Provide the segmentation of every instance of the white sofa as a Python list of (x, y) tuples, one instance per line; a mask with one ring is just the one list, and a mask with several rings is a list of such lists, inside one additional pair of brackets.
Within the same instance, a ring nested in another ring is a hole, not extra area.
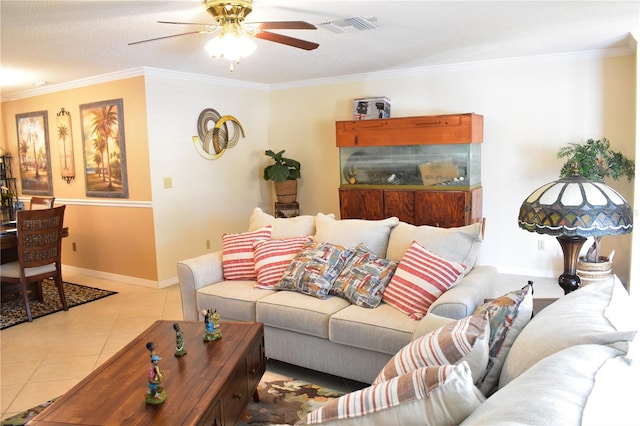
[(483, 305), (471, 317), (451, 323), (417, 339), (399, 352), (381, 372), (373, 385), (329, 402), (299, 421), (299, 425), (314, 424), (341, 425), (393, 424), (456, 425), (637, 425), (639, 420), (637, 407), (640, 378), (638, 326), (638, 314), (627, 292), (618, 279), (609, 279), (596, 284), (590, 284), (562, 297), (535, 315), (531, 320), (532, 304), (530, 291), (516, 291)]
[(355, 305), (340, 297), (332, 296), (322, 299), (291, 291), (279, 291), (255, 288), (256, 280), (224, 280), (222, 250), (178, 262), (177, 268), (185, 320), (201, 320), (199, 313), (202, 309), (215, 308), (224, 320), (264, 322), (266, 357), (362, 382), (370, 383), (394, 354), (413, 339), (437, 328), (450, 319), (457, 319), (469, 316), (490, 293), (497, 274), (495, 267), (475, 265), (482, 238), (483, 226), (478, 224), (458, 228), (444, 229), (425, 226), (418, 227), (401, 222), (395, 217), (379, 221), (355, 220), (335, 220), (332, 215), (301, 216), (294, 218), (275, 218), (256, 208), (249, 219), (249, 232), (271, 226), (271, 239), (283, 239), (311, 235), (317, 241), (353, 248), (362, 243), (380, 257), (400, 261), (414, 240), (437, 255), (466, 266), (464, 277), (436, 300), (422, 319), (417, 320), (384, 302), (372, 309)]

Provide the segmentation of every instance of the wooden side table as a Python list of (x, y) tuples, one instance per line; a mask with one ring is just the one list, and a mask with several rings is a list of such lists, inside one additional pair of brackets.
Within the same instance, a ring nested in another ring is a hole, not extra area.
[(274, 202), (274, 208), (275, 212), (274, 216), (278, 218), (288, 218), (295, 217), (299, 215), (299, 202), (288, 203), (284, 203)]

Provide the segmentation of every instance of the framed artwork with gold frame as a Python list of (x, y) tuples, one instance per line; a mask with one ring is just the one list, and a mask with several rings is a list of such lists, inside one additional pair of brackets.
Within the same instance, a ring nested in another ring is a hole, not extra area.
[(16, 122), (18, 142), (18, 147), (20, 167), (20, 180), (22, 193), (26, 195), (44, 195), (49, 196), (53, 195), (53, 189), (51, 175), (50, 153), (48, 127), (47, 111), (38, 111), (21, 114), (16, 114)]
[(93, 197), (128, 198), (128, 192), (124, 124), (123, 99), (110, 100), (80, 105), (81, 127), (83, 142), (83, 150), (86, 185), (86, 196)]

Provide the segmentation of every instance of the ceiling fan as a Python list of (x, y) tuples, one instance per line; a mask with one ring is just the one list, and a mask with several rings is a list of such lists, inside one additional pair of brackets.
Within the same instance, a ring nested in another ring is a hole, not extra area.
[(215, 18), (216, 24), (210, 24), (164, 21), (157, 21), (163, 24), (192, 25), (204, 26), (205, 29), (192, 31), (133, 42), (128, 45), (133, 45), (153, 41), (193, 34), (207, 34), (218, 32), (218, 35), (207, 44), (206, 49), (213, 56), (227, 59), (238, 62), (240, 58), (247, 56), (256, 48), (252, 40), (256, 38), (294, 47), (305, 50), (312, 50), (317, 48), (320, 44), (268, 31), (281, 29), (292, 30), (316, 30), (315, 25), (302, 21), (245, 22), (245, 18), (252, 12), (252, 0), (204, 0), (206, 11)]

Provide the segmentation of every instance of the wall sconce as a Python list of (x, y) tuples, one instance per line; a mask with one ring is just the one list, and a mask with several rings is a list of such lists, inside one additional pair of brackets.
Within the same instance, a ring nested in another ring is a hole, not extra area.
[(61, 178), (69, 184), (75, 177), (75, 170), (73, 144), (71, 126), (71, 120), (70, 113), (63, 108), (61, 110), (57, 115), (57, 133), (60, 146)]

